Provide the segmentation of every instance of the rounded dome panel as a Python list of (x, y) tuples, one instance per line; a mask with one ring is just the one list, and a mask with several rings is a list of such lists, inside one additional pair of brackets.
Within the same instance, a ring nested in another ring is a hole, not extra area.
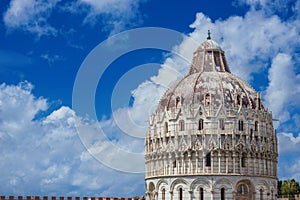
[(247, 108), (256, 109), (256, 108), (260, 109), (263, 107), (260, 101), (259, 93), (258, 93), (245, 81), (235, 75), (231, 74), (225, 58), (223, 50), (220, 47), (215, 41), (208, 39), (200, 45), (200, 46), (194, 54), (194, 58), (190, 70), (189, 74), (182, 79), (165, 93), (161, 99), (157, 108), (157, 111), (169, 110), (183, 105), (187, 106), (192, 104), (196, 105), (201, 104), (208, 106), (218, 107), (222, 105), (228, 108), (241, 106)]
[(217, 49), (222, 50), (218, 43), (211, 39), (209, 39), (205, 41), (198, 47), (197, 51), (208, 49)]

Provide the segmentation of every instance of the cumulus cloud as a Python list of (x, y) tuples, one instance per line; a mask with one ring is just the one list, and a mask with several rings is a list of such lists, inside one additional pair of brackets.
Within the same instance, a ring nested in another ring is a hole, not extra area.
[(95, 24), (100, 21), (103, 23), (103, 29), (112, 33), (116, 33), (131, 25), (139, 23), (138, 10), (139, 0), (103, 0), (99, 1), (95, 0), (75, 0), (67, 2), (64, 2), (60, 0), (12, 0), (8, 8), (4, 14), (3, 19), (5, 26), (10, 30), (18, 29), (35, 34), (39, 37), (44, 35), (48, 36), (50, 35), (55, 36), (60, 32), (57, 27), (55, 27), (49, 23), (49, 20), (52, 16), (53, 10), (75, 14), (82, 13), (86, 16), (83, 20), (84, 23)]
[(299, 152), (300, 146), (300, 136), (299, 132), (298, 135), (294, 137), (294, 133), (290, 132), (289, 133), (283, 132), (278, 134), (279, 146), (279, 175), (280, 179), (289, 179), (293, 178), (297, 180), (300, 180), (300, 173), (299, 169), (300, 165), (300, 156)]
[(115, 34), (133, 25), (138, 25), (140, 22), (139, 11), (138, 13), (139, 0), (107, 0), (103, 1), (91, 0), (78, 0), (78, 5), (89, 6), (89, 11), (84, 21), (86, 23), (94, 24), (99, 18), (99, 16), (104, 17), (102, 21), (105, 25), (103, 29), (107, 31), (108, 29), (110, 32), (110, 34)]
[(295, 64), (292, 59), (291, 55), (280, 53), (273, 58), (271, 67), (269, 70), (269, 84), (265, 96), (266, 102), (269, 108), (272, 110), (274, 117), (278, 118), (281, 122), (285, 122), (286, 120), (290, 119), (290, 112), (292, 111), (291, 107), (300, 107), (299, 101), (300, 99), (300, 76), (295, 74), (294, 69)]
[[(274, 56), (281, 51), (288, 52), (292, 52), (293, 50), (299, 43), (296, 39), (298, 36), (297, 28), (295, 27), (293, 22), (288, 23), (284, 22), (276, 15), (266, 16), (264, 11), (260, 10), (251, 10), (243, 16), (234, 16), (224, 20), (217, 20), (214, 22), (202, 13), (198, 13), (195, 22), (190, 27), (196, 30), (189, 35), (197, 41), (203, 41), (205, 36), (204, 33), (211, 29), (213, 39), (217, 41), (226, 53), (227, 59), (232, 72), (238, 75), (244, 79), (250, 81), (254, 73), (260, 72), (268, 67), (268, 61)], [(290, 44), (288, 45), (282, 45), (284, 44)]]
[[(4, 195), (14, 194), (23, 195), (52, 195), (123, 196), (128, 196), (143, 195), (143, 175), (139, 174), (129, 174), (118, 172), (103, 165), (91, 155), (83, 145), (77, 133), (76, 126), (84, 124), (89, 129), (84, 129), (91, 135), (97, 134), (97, 124), (87, 119), (79, 118), (73, 110), (68, 107), (63, 106), (42, 118), (35, 117), (39, 112), (48, 110), (48, 103), (46, 99), (41, 97), (35, 97), (32, 93), (32, 84), (25, 82), (18, 85), (10, 85), (2, 84), (0, 87), (0, 168), (2, 172), (0, 188)], [(108, 141), (104, 139), (97, 141), (98, 148), (100, 148)], [(131, 187), (123, 187), (123, 185), (130, 185)], [(112, 150), (111, 154), (116, 153)], [(114, 154), (110, 157), (116, 157)]]
[(20, 29), (39, 35), (37, 36), (48, 35), (57, 35), (57, 30), (48, 23), (48, 20), (51, 15), (52, 10), (60, 0), (49, 0), (45, 1), (37, 0), (39, 1), (31, 0), (12, 0), (7, 11), (5, 13), (3, 17), (4, 22), (7, 28), (12, 29)]
[(296, 1), (297, 3), (297, 0), (238, 0), (240, 1), (236, 1), (241, 4), (245, 4), (251, 6), (251, 9), (262, 9), (268, 14), (279, 14), (284, 16), (285, 17), (293, 8)]

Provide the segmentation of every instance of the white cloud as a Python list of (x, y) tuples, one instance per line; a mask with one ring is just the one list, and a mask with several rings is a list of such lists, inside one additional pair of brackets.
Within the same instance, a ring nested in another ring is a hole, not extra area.
[(300, 108), (299, 100), (300, 102), (300, 76), (295, 74), (294, 69), (295, 64), (292, 59), (291, 55), (280, 53), (273, 58), (271, 67), (269, 70), (269, 84), (267, 89), (265, 95), (266, 102), (269, 108), (272, 110), (274, 117), (280, 119), (281, 122), (283, 122), (290, 119), (291, 106)]
[(294, 6), (297, 1), (298, 0), (239, 0), (238, 2), (241, 4), (246, 4), (252, 7), (250, 8), (253, 9), (263, 9), (267, 14), (271, 15), (275, 13), (278, 14), (283, 15), (284, 17), (289, 14), (289, 12)]
[(64, 59), (62, 57), (56, 54), (55, 55), (51, 55), (46, 53), (47, 54), (41, 54), (41, 55), (40, 57), (48, 62), (48, 65), (51, 66), (55, 63), (54, 62)]
[(279, 178), (282, 180), (290, 179), (293, 178), (299, 181), (300, 179), (300, 170), (299, 172), (300, 166), (300, 134), (296, 135), (295, 137), (293, 133), (289, 133), (281, 132), (283, 133), (278, 133), (279, 149)]
[(60, 0), (49, 0), (45, 1), (39, 0), (38, 1), (32, 0), (12, 0), (7, 11), (5, 13), (3, 17), (5, 25), (9, 29), (21, 29), (38, 35), (39, 37), (43, 35), (56, 35), (57, 31), (55, 28), (48, 24), (48, 20), (51, 14), (52, 10)]
[[(0, 87), (0, 165), (1, 173), (0, 188), (4, 195), (14, 194), (33, 195), (62, 195), (113, 196), (128, 196), (143, 195), (143, 174), (128, 174), (115, 171), (103, 165), (89, 154), (77, 134), (76, 125), (84, 124), (87, 128), (88, 134), (93, 135), (97, 134), (97, 124), (87, 119), (84, 120), (76, 116), (75, 112), (69, 108), (64, 106), (53, 112), (43, 118), (35, 118), (39, 112), (47, 110), (48, 106), (47, 100), (41, 97), (37, 98), (32, 93), (33, 86), (29, 82), (25, 82), (18, 85), (10, 85), (2, 84)], [(97, 143), (99, 149), (108, 142), (104, 137)], [(116, 157), (118, 152), (110, 151), (112, 159)], [(131, 185), (132, 189), (128, 190), (122, 185)]]
[(104, 0), (100, 1), (94, 0), (78, 0), (77, 3), (80, 6), (89, 6), (89, 11), (84, 21), (86, 23), (94, 24), (98, 21), (100, 16), (103, 17), (102, 22), (104, 25), (103, 30), (109, 31), (111, 35), (115, 34), (133, 25), (136, 25), (140, 23), (140, 19), (139, 15), (138, 8), (140, 1), (138, 0)]
[(234, 16), (224, 20), (218, 20), (213, 22), (207, 17), (201, 13), (198, 13), (195, 21), (191, 26), (191, 28), (196, 28), (194, 32), (189, 35), (197, 41), (203, 41), (207, 30), (211, 30), (213, 39), (217, 41), (226, 53), (226, 56), (228, 60), (231, 71), (246, 80), (251, 80), (253, 73), (257, 73), (268, 67), (268, 61), (274, 56), (281, 51), (290, 53), (299, 43), (297, 39), (299, 35), (296, 28), (294, 21), (288, 22), (282, 22), (280, 18), (276, 15), (270, 16), (266, 16), (263, 10), (251, 10), (244, 16)]
[(20, 29), (37, 35), (39, 37), (45, 35), (51, 35), (56, 36), (59, 32), (56, 27), (50, 24), (49, 20), (52, 16), (53, 10), (57, 9), (62, 12), (66, 12), (74, 14), (83, 13), (87, 16), (83, 20), (84, 23), (95, 24), (102, 21), (104, 31), (105, 30), (111, 32), (111, 34), (119, 32), (129, 26), (139, 24), (140, 20), (138, 12), (139, 0), (103, 0), (99, 1), (95, 0), (76, 0), (65, 2), (58, 0), (12, 0), (10, 3), (8, 8), (4, 14), (3, 19), (6, 27), (10, 30)]

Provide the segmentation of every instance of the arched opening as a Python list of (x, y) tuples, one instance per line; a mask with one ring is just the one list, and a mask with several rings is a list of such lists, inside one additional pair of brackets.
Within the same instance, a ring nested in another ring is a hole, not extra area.
[(274, 192), (272, 188), (271, 193), (271, 199), (273, 200), (274, 198)]
[(221, 188), (221, 200), (225, 200), (225, 188)]
[(165, 200), (165, 188), (163, 188), (162, 191), (162, 198), (160, 199)]
[(241, 159), (241, 167), (246, 167), (246, 157), (245, 153), (243, 153)]
[(205, 97), (205, 106), (209, 106), (210, 104), (210, 94), (206, 94)]
[(239, 131), (243, 131), (244, 129), (244, 127), (243, 120), (239, 120), (238, 123), (238, 129)]
[(239, 106), (241, 105), (241, 96), (239, 95), (237, 95), (236, 100), (236, 105)]
[(248, 194), (248, 188), (246, 184), (241, 184), (238, 186), (237, 193), (239, 195), (243, 195)]
[(165, 122), (164, 127), (164, 133), (168, 133), (168, 122)]
[(200, 195), (199, 193), (200, 200), (204, 200), (204, 190), (201, 186), (200, 191)]
[(259, 190), (260, 196), (260, 200), (263, 200), (263, 189), (261, 189)]
[(154, 199), (154, 196), (155, 186), (153, 182), (150, 182), (148, 186), (148, 190), (150, 199)]
[(203, 119), (199, 119), (198, 126), (198, 130), (203, 130), (204, 126), (203, 121)]
[(179, 95), (177, 98), (176, 96), (176, 108), (180, 108), (180, 104), (181, 104)]
[(179, 131), (184, 131), (185, 129), (185, 124), (184, 120), (180, 120), (179, 123)]
[(211, 153), (210, 152), (206, 154), (206, 166), (211, 166)]
[(257, 131), (258, 131), (258, 121), (255, 121), (255, 123), (254, 130)]
[(173, 163), (173, 168), (176, 168), (176, 160), (174, 160)]
[(179, 193), (178, 198), (179, 196), (178, 200), (183, 200), (183, 189), (181, 188), (179, 188)]
[(225, 129), (224, 120), (225, 119), (219, 119), (219, 127), (222, 131), (223, 130)]
[(248, 180), (241, 180), (243, 181), (238, 182), (236, 188), (236, 198), (234, 199), (239, 200), (251, 200), (252, 198), (252, 192), (250, 191), (252, 191), (251, 187), (252, 189), (251, 182)]

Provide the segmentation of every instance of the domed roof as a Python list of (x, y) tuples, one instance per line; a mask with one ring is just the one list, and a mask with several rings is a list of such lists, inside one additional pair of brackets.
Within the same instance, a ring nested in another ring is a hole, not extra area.
[(198, 48), (197, 51), (203, 50), (205, 49), (209, 49), (214, 50), (212, 49), (217, 49), (221, 50), (221, 48), (218, 43), (211, 39), (208, 39), (202, 43)]
[(171, 87), (162, 97), (157, 108), (157, 111), (163, 111), (178, 107), (178, 105), (182, 106), (184, 105), (188, 106), (192, 104), (201, 104), (218, 108), (222, 105), (228, 108), (240, 106), (253, 109), (259, 109), (263, 108), (261, 103), (259, 94), (245, 81), (231, 73), (225, 58), (224, 52), (216, 42), (212, 40), (209, 36), (194, 53), (193, 61), (188, 74), (176, 84)]

